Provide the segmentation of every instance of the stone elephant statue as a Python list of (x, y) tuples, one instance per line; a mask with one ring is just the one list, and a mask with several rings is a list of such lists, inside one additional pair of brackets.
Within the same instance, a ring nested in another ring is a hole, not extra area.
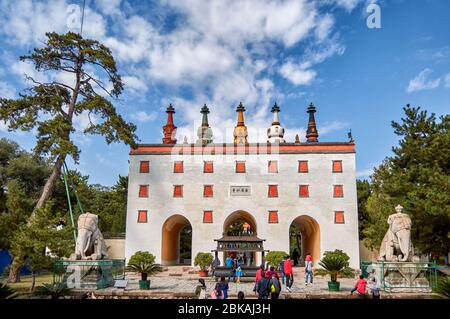
[(389, 216), (388, 219), (389, 228), (385, 235), (380, 248), (380, 260), (393, 261), (399, 261), (403, 262), (412, 260), (413, 256), (413, 248), (411, 238), (411, 227), (412, 223), (410, 218), (407, 214), (403, 213), (403, 207), (399, 205), (396, 208), (396, 213)]
[(103, 236), (100, 231), (98, 227), (98, 216), (94, 214), (87, 212), (79, 216), (77, 224), (78, 228), (78, 235), (76, 244), (75, 253), (71, 255), (70, 259), (80, 260), (96, 260), (103, 259), (107, 258), (107, 248)]

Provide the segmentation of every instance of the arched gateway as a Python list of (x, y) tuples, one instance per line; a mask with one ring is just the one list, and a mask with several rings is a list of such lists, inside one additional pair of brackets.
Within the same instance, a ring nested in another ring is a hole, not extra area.
[(191, 264), (191, 259), (192, 233), (192, 228), (191, 224), (187, 218), (181, 215), (173, 215), (165, 221), (162, 227), (162, 238), (161, 261), (162, 265)]
[(306, 215), (302, 215), (295, 218), (292, 222), (290, 226), (289, 232), (290, 240), (290, 255), (297, 260), (304, 261), (307, 253), (310, 253), (314, 262), (319, 261), (321, 257), (320, 254), (320, 227), (317, 221), (313, 218)]

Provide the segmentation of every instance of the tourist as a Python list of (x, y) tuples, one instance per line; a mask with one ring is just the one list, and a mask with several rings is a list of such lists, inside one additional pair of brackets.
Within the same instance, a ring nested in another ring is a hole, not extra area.
[(285, 284), (285, 280), (284, 267), (284, 261), (283, 259), (280, 263), (278, 268), (279, 268), (281, 275), (281, 280), (283, 285)]
[(362, 274), (361, 276), (360, 274), (359, 279), (355, 285), (355, 287), (351, 290), (350, 294), (353, 295), (353, 291), (357, 291), (358, 295), (358, 298), (363, 299), (366, 297), (366, 290), (367, 282), (364, 278)]
[(243, 291), (239, 291), (237, 295), (237, 299), (243, 300), (244, 298), (245, 300), (245, 296)]
[(292, 264), (290, 259), (288, 255), (286, 258), (285, 256), (284, 267), (284, 271), (286, 279), (286, 289), (291, 292), (291, 288), (293, 284), (293, 279), (294, 281), (293, 275)]
[(212, 270), (211, 274), (212, 272), (212, 277), (214, 277), (215, 271), (217, 267), (221, 265), (219, 258), (216, 256), (211, 265)]
[(231, 276), (233, 277), (233, 281), (234, 283), (236, 279), (235, 276), (237, 264), (238, 264), (236, 258), (232, 259), (231, 258), (230, 256), (231, 261), (231, 265), (226, 267), (231, 267), (231, 269), (229, 273), (228, 281), (230, 282)]
[(313, 267), (312, 257), (308, 252), (305, 258), (305, 285), (308, 286), (308, 279), (309, 279), (311, 286), (313, 283), (313, 272), (312, 265)]
[(238, 262), (236, 270), (236, 274), (235, 274), (237, 278), (236, 282), (239, 283), (243, 273), (242, 274), (242, 270), (240, 265)]
[(380, 299), (380, 294), (381, 288), (377, 281), (375, 277), (372, 277), (369, 284), (368, 283), (368, 287), (371, 291), (372, 295), (372, 299)]
[(278, 277), (277, 277), (275, 273), (273, 273), (270, 282), (270, 291), (271, 299), (278, 299), (281, 289), (281, 284)]
[(273, 266), (271, 266), (269, 270), (269, 271), (266, 272), (266, 276), (269, 278), (271, 278), (273, 274), (274, 275), (278, 278), (278, 275)]
[(269, 293), (269, 286), (270, 282), (269, 278), (267, 278), (265, 273), (264, 270), (261, 274), (261, 279), (258, 281), (257, 286), (258, 299), (268, 299)]
[(219, 283), (222, 291), (223, 297), (223, 299), (227, 299), (228, 297), (228, 293), (229, 285), (227, 281), (226, 281), (224, 276), (222, 276)]
[(259, 281), (260, 281), (262, 277), (262, 272), (264, 271), (264, 267), (265, 266), (261, 265), (256, 272), (255, 278), (255, 282), (253, 291), (256, 293), (257, 293), (257, 285)]
[(226, 267), (232, 267), (232, 264), (233, 260), (230, 254), (229, 254), (227, 258), (226, 259), (225, 263)]
[(211, 291), (211, 298), (214, 299), (223, 299), (223, 295), (220, 283), (216, 283), (216, 284), (215, 288)]

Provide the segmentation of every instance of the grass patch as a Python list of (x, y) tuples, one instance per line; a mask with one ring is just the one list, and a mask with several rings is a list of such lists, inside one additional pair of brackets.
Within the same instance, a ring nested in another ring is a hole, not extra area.
[[(27, 275), (25, 276), (21, 276), (21, 281), (17, 283), (9, 283), (8, 286), (18, 292), (21, 296), (25, 297), (31, 294), (29, 290), (31, 286), (32, 281), (32, 277), (31, 275)], [(53, 274), (51, 273), (42, 273), (44, 274), (36, 275), (35, 287), (41, 286), (44, 283), (52, 283), (53, 281)], [(6, 280), (3, 281), (6, 283)]]

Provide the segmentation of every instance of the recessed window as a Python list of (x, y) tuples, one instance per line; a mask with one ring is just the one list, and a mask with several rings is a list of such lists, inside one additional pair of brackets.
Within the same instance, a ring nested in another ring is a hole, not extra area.
[(211, 161), (205, 161), (204, 164), (204, 173), (213, 173), (213, 162)]
[(183, 186), (181, 185), (174, 185), (174, 195), (172, 196), (177, 197), (183, 197)]
[(246, 171), (245, 161), (236, 161), (236, 173), (245, 173)]
[(334, 185), (334, 192), (333, 190), (334, 197), (341, 197), (345, 196), (343, 194), (343, 185)]
[(204, 211), (203, 214), (203, 223), (213, 223), (213, 212), (211, 211)]
[(142, 173), (149, 173), (149, 161), (140, 161), (140, 167), (139, 172)]
[(278, 197), (278, 185), (269, 185), (268, 192), (268, 197)]
[(139, 210), (138, 213), (138, 223), (147, 223), (147, 210)]
[(278, 211), (269, 211), (269, 217), (268, 222), (271, 223), (278, 223)]
[(308, 173), (308, 161), (299, 161), (298, 170), (299, 173)]
[(204, 192), (203, 196), (206, 197), (213, 197), (213, 185), (204, 185)]
[(139, 197), (148, 197), (148, 185), (139, 185)]
[(183, 161), (175, 161), (174, 164), (174, 173), (183, 173)]
[(342, 161), (340, 160), (334, 160), (333, 163), (332, 167), (333, 173), (339, 173), (343, 172), (343, 170)]
[(309, 185), (300, 185), (299, 188), (299, 197), (309, 197)]
[(271, 173), (278, 173), (278, 161), (268, 161), (268, 172)]
[(342, 211), (335, 211), (335, 224), (343, 224), (345, 223), (344, 216), (344, 212)]

